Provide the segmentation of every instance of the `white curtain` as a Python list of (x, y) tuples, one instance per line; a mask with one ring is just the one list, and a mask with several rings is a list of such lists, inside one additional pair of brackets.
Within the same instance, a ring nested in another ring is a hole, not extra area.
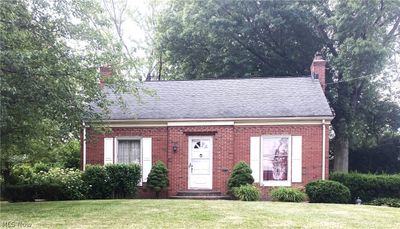
[(118, 148), (117, 159), (118, 163), (127, 164), (136, 163), (140, 164), (140, 140), (118, 140)]

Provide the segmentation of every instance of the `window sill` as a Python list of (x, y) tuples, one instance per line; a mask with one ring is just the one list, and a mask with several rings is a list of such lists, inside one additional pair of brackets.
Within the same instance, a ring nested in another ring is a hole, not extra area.
[(291, 182), (289, 181), (263, 181), (262, 184), (262, 186), (272, 187), (283, 186), (291, 186)]

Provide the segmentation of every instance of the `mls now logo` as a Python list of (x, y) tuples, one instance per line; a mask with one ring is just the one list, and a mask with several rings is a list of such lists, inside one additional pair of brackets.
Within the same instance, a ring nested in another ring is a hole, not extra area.
[(27, 228), (32, 227), (32, 224), (30, 224), (22, 222), (8, 221), (6, 221), (1, 223), (1, 227), (10, 228)]

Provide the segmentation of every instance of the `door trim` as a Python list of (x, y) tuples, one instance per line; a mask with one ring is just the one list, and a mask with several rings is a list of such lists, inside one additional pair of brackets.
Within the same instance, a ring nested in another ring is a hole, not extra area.
[(188, 165), (191, 163), (191, 143), (192, 139), (210, 139), (210, 146), (211, 144), (210, 150), (211, 148), (210, 155), (210, 188), (196, 188), (190, 187), (191, 182), (190, 184), (191, 175), (189, 166), (188, 166), (187, 166), (188, 182), (188, 190), (199, 190), (203, 189), (208, 190), (212, 190), (213, 188), (213, 145), (213, 136), (188, 136), (188, 154), (187, 152), (188, 159), (187, 164)]

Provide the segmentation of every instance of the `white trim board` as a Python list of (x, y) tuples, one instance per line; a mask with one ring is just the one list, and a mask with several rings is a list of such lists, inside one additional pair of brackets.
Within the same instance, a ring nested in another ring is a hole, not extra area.
[(135, 122), (131, 121), (122, 122), (118, 123), (117, 122), (109, 123), (105, 123), (106, 126), (115, 128), (122, 127), (165, 127), (172, 126), (170, 127), (179, 126), (238, 126), (267, 126), (290, 125), (315, 125), (330, 124), (330, 121), (325, 120), (325, 122), (322, 120), (280, 120), (282, 121), (274, 120), (244, 120), (240, 121), (240, 120), (236, 121), (230, 120), (232, 121), (187, 121), (156, 123), (146, 121), (142, 120), (136, 120)]
[(205, 121), (203, 122), (169, 122), (168, 121), (167, 126), (218, 126), (234, 125), (234, 122), (232, 121), (217, 121), (213, 122), (209, 121), (210, 122)]
[(273, 120), (277, 121), (288, 120), (317, 120), (321, 121), (324, 120), (329, 121), (333, 119), (335, 117), (331, 116), (312, 116), (308, 117), (269, 117), (261, 118), (263, 117), (257, 118), (193, 118), (171, 119), (140, 119), (112, 120), (108, 120), (94, 121), (94, 123), (104, 122), (105, 123), (119, 123), (140, 122), (162, 122), (160, 123), (169, 122), (178, 122), (187, 121), (185, 122), (191, 121), (189, 122), (196, 121), (248, 121), (267, 120), (271, 121)]

